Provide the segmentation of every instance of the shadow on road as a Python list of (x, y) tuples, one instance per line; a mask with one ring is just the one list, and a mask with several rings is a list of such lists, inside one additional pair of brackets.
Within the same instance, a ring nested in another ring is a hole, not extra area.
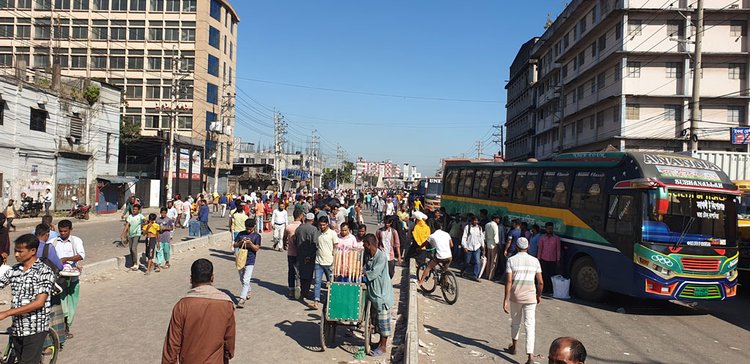
[(215, 253), (211, 253), (210, 256), (216, 257), (222, 259), (234, 262), (235, 261), (235, 257), (232, 255), (219, 254)]
[(285, 286), (277, 284), (271, 282), (263, 281), (253, 278), (252, 281), (254, 283), (261, 287), (265, 288), (280, 295), (285, 296), (289, 292), (289, 288)]
[(238, 303), (238, 299), (229, 289), (223, 288), (216, 288), (220, 291), (228, 295), (234, 304), (236, 304)]
[(234, 252), (230, 251), (223, 250), (219, 249), (211, 248), (208, 250), (211, 252), (218, 253), (226, 255), (234, 256)]
[(512, 358), (507, 356), (507, 354), (498, 349), (487, 345), (488, 341), (480, 339), (469, 338), (456, 333), (444, 331), (430, 325), (423, 325), (427, 330), (434, 335), (457, 347), (464, 348), (468, 346), (472, 346), (497, 356), (511, 363), (520, 363)]
[(299, 345), (307, 350), (316, 352), (321, 351), (320, 342), (320, 327), (319, 323), (320, 319), (320, 315), (308, 315), (314, 318), (309, 321), (298, 321), (294, 322), (287, 320), (282, 321), (274, 325), (276, 327), (283, 332), (290, 338), (295, 341)]
[[(602, 363), (621, 363), (625, 362), (625, 361), (617, 359), (607, 359), (591, 355), (587, 355), (587, 359), (591, 361), (591, 362)], [(650, 361), (646, 362), (636, 361), (630, 361), (630, 360), (626, 363), (633, 364), (661, 364), (666, 362), (656, 361)]]
[(211, 256), (226, 260), (233, 261), (234, 263), (235, 259), (234, 252), (232, 252), (224, 250), (212, 248), (210, 248), (209, 251)]

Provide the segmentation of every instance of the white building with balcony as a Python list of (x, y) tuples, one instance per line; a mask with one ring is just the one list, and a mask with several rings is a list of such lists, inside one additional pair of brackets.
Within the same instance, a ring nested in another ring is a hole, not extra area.
[[(534, 47), (531, 56), (538, 63), (538, 78), (533, 88), (536, 94), (534, 155), (540, 160), (561, 152), (602, 150), (611, 146), (619, 150), (686, 150), (687, 144), (692, 88), (692, 55), (694, 48), (696, 11), (694, 1), (680, 0), (669, 2), (642, 0), (573, 0), (544, 33)], [(730, 127), (748, 126), (748, 48), (747, 25), (750, 18), (750, 4), (745, 1), (721, 0), (706, 0), (700, 116), (696, 133), (701, 150), (736, 150), (729, 138)]]

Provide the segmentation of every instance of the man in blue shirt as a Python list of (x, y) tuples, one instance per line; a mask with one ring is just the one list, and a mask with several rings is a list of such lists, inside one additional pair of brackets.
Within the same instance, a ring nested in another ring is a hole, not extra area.
[(512, 222), (512, 228), (509, 233), (507, 240), (507, 242), (504, 253), (504, 256), (507, 257), (511, 256), (516, 253), (516, 245), (518, 238), (522, 236), (522, 233), (520, 221), (515, 218)]
[(200, 223), (200, 232), (201, 236), (213, 234), (208, 224), (209, 216), (209, 207), (207, 206), (207, 202), (204, 198), (203, 200), (199, 200), (199, 204), (198, 219)]
[(221, 208), (221, 217), (224, 218), (229, 200), (226, 194), (222, 194), (219, 199), (219, 203)]
[(35, 235), (39, 240), (39, 246), (37, 250), (37, 257), (41, 258), (44, 256), (46, 246), (49, 245), (49, 248), (46, 249), (47, 251), (46, 258), (61, 271), (63, 269), (63, 265), (57, 253), (55, 248), (52, 244), (47, 242), (50, 240), (50, 227), (44, 224), (38, 224), (35, 229)]

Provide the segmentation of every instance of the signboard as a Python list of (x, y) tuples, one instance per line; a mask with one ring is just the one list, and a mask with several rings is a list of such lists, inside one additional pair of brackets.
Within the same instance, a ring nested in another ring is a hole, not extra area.
[[(717, 165), (711, 162), (699, 159), (674, 154), (638, 153), (634, 153), (640, 156), (640, 162), (644, 177), (656, 177), (664, 183), (689, 187), (722, 189), (735, 190), (736, 188)], [(750, 146), (750, 137), (748, 142)]]
[(201, 178), (201, 170), (202, 164), (201, 159), (201, 152), (197, 150), (194, 150), (192, 154), (191, 163), (191, 171), (192, 175), (191, 176), (192, 180), (200, 180)]
[[(184, 148), (175, 148), (175, 149), (170, 162), (174, 164), (174, 170), (172, 176), (174, 178), (178, 178), (182, 180), (192, 179), (195, 180), (200, 180), (200, 159), (199, 151), (194, 151), (191, 159), (191, 150)], [(164, 174), (165, 179), (168, 175), (168, 170), (169, 166), (165, 157), (164, 162)], [(192, 164), (192, 175), (188, 172)], [(177, 161), (178, 155), (179, 153), (179, 161)]]
[(750, 144), (750, 127), (736, 127), (730, 129), (730, 132), (732, 144)]

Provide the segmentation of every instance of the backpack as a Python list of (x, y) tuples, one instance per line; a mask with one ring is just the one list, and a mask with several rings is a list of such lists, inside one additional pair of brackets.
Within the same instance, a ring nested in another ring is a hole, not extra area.
[(60, 270), (58, 268), (48, 257), (50, 244), (45, 244), (42, 254), (41, 259), (42, 263), (46, 265), (52, 270), (55, 277), (54, 283), (52, 289), (53, 289), (52, 294), (56, 296), (63, 292), (63, 291), (67, 289), (67, 279), (59, 274)]

